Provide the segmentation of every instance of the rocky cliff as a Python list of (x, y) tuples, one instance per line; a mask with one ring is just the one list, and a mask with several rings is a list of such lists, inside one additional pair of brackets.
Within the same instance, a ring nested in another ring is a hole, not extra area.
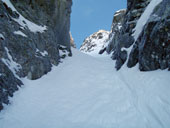
[[(105, 48), (107, 52), (108, 53), (110, 54), (113, 50), (115, 46), (115, 44), (119, 34), (120, 34), (120, 31), (122, 27), (126, 11), (126, 9), (121, 9), (123, 10), (119, 10), (116, 12), (115, 13), (113, 17), (113, 19), (111, 29), (109, 36), (108, 42), (108, 46)], [(114, 44), (113, 42), (114, 40), (115, 42)]]
[(123, 21), (122, 28), (115, 34), (108, 47), (107, 46), (107, 51), (108, 53), (113, 52), (112, 57), (116, 62), (116, 69), (120, 69), (122, 65), (126, 63), (129, 68), (133, 67), (134, 66), (138, 63), (139, 63), (139, 69), (142, 71), (147, 71), (159, 69), (165, 69), (169, 68), (170, 70), (170, 60), (169, 56), (170, 50), (170, 42), (169, 44), (170, 36), (170, 30), (169, 26), (170, 22), (170, 0), (139, 0), (131, 1), (133, 0), (128, 0), (127, 5), (127, 11), (123, 19)]
[[(142, 71), (148, 71), (158, 69), (167, 69), (167, 67), (170, 71), (170, 0), (164, 0), (154, 8), (153, 12), (143, 28), (143, 29), (139, 35), (138, 38), (136, 38), (131, 51), (129, 57), (127, 65), (128, 67), (132, 67), (139, 63), (139, 69)], [(153, 1), (151, 1), (150, 5), (152, 5)], [(140, 20), (139, 23), (142, 22), (142, 16), (141, 18), (141, 22)], [(140, 26), (138, 25), (137, 24), (136, 29)]]
[(13, 94), (22, 84), (21, 78), (26, 77), (29, 79), (34, 80), (39, 78), (51, 70), (52, 65), (58, 65), (60, 60), (61, 56), (59, 51), (68, 51), (68, 55), (71, 56), (70, 43), (70, 33), (69, 35), (70, 27), (70, 16), (71, 10), (72, 0), (11, 0), (1, 0), (0, 3), (0, 111), (3, 107), (2, 103), (9, 104), (8, 97), (13, 95)]

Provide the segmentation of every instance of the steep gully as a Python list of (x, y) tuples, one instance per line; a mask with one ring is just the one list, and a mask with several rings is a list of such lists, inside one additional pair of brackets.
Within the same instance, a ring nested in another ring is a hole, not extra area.
[[(108, 56), (101, 56), (101, 58), (96, 58), (85, 55), (73, 49), (73, 58), (67, 58), (57, 67), (53, 66), (58, 64), (59, 59), (66, 57), (60, 53), (61, 58), (59, 56), (60, 50), (67, 49), (68, 51), (69, 45), (67, 48), (63, 47), (58, 48), (58, 45), (54, 47), (55, 43), (41, 45), (41, 43), (33, 41), (33, 47), (30, 46), (31, 56), (35, 63), (29, 63), (33, 61), (28, 61), (28, 64), (24, 65), (17, 59), (21, 57), (16, 57), (18, 51), (14, 51), (10, 41), (7, 37), (6, 33), (1, 34), (2, 48), (2, 52), (1, 56), (6, 59), (0, 64), (7, 70), (2, 70), (3, 74), (9, 74), (10, 78), (8, 82), (21, 85), (22, 83), (16, 80), (18, 74), (24, 77), (26, 76), (30, 79), (35, 79), (40, 78), (41, 79), (33, 81), (23, 78), (18, 78), (23, 82), (24, 86), (16, 93), (14, 98), (11, 99), (11, 104), (4, 109), (1, 114), (0, 126), (3, 128), (9, 128), (12, 126), (15, 128), (21, 127), (30, 128), (45, 128), (49, 127), (52, 128), (61, 127), (66, 128), (93, 127), (101, 128), (116, 127), (143, 128), (147, 127), (151, 128), (160, 127), (166, 127), (170, 126), (169, 122), (169, 113), (170, 101), (168, 100), (169, 94), (169, 73), (167, 70), (144, 73), (138, 71), (139, 65), (137, 64), (134, 69), (129, 69), (123, 66), (119, 72), (115, 71), (113, 60), (112, 62)], [(14, 34), (17, 34), (23, 38), (29, 35), (35, 39), (40, 36), (41, 38), (46, 39), (45, 35), (40, 34), (44, 29), (40, 31), (40, 26), (37, 27), (40, 35), (33, 34), (27, 30), (22, 30), (28, 35), (14, 31)], [(2, 86), (2, 90), (5, 98), (2, 97), (2, 103), (9, 103), (6, 98), (8, 95), (12, 96), (13, 92), (17, 90), (15, 85), (12, 89), (7, 89)], [(18, 15), (11, 13), (8, 3), (6, 7), (0, 0), (0, 4), (5, 8), (0, 9), (2, 13), (6, 11), (11, 15), (16, 16), (17, 20)], [(69, 6), (70, 8), (70, 2), (62, 5), (59, 0), (58, 1), (61, 5), (61, 11), (69, 13), (69, 7), (62, 11), (62, 7)], [(20, 73), (15, 74), (17, 67), (21, 67), (17, 63), (21, 63), (22, 67), (28, 67), (31, 69), (24, 68)], [(59, 24), (63, 20), (68, 20), (66, 14), (66, 19), (59, 14), (56, 14), (53, 18), (60, 17)], [(47, 69), (36, 67), (36, 62), (38, 61), (42, 64), (42, 68), (45, 65), (50, 68)], [(36, 4), (41, 6), (43, 8), (41, 13), (44, 11), (43, 2), (37, 3), (32, 2), (32, 7)], [(60, 35), (56, 41), (61, 41), (64, 36), (57, 32), (56, 33)], [(65, 28), (67, 32), (64, 34), (68, 35), (69, 22)], [(41, 76), (51, 70), (51, 66), (53, 70), (49, 73), (41, 78)], [(49, 21), (49, 26), (54, 25), (53, 21)], [(0, 75), (3, 83), (5, 75)], [(31, 22), (24, 19), (27, 25)], [(15, 66), (13, 71), (11, 67), (13, 63)], [(3, 19), (9, 21), (10, 17), (8, 17)], [(47, 14), (52, 11), (54, 10), (47, 10)], [(12, 22), (7, 22), (9, 24), (16, 24)], [(60, 30), (59, 26), (54, 26), (59, 30)], [(21, 42), (17, 43), (13, 42), (20, 46)], [(58, 52), (55, 54), (50, 52), (52, 51)], [(27, 26), (31, 31), (36, 31), (31, 29)], [(19, 18), (23, 18), (20, 14)], [(10, 74), (16, 75), (15, 77)], [(6, 22), (0, 22), (3, 24)], [(62, 42), (58, 42), (59, 45)], [(48, 49), (45, 47), (51, 47)], [(62, 81), (66, 79), (68, 81)], [(17, 7), (19, 8), (20, 3)], [(51, 31), (49, 31), (50, 36)], [(23, 54), (24, 56), (28, 54)]]
[(118, 73), (114, 67), (114, 63), (109, 56), (93, 57), (82, 53), (72, 48), (73, 53), (73, 57), (65, 59), (62, 64), (56, 67), (54, 66), (52, 71), (38, 80), (33, 81), (26, 79), (22, 80), (25, 86), (20, 89), (11, 100), (11, 104), (5, 107), (0, 116), (0, 128), (10, 128), (11, 126), (14, 128), (22, 127), (27, 128), (54, 128), (58, 127), (67, 128), (108, 128), (112, 127), (129, 128), (156, 128), (154, 127), (166, 128), (170, 126), (170, 118), (169, 114), (170, 110), (169, 89), (170, 89), (169, 82), (169, 71), (156, 71), (144, 73), (138, 71), (138, 67), (129, 70), (125, 65)]

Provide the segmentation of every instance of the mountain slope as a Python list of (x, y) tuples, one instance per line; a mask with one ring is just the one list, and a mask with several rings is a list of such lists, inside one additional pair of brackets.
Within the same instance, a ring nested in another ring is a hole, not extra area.
[(170, 87), (169, 85), (170, 73), (166, 71), (140, 72), (137, 67), (130, 69), (126, 68), (125, 66), (118, 72), (114, 69), (113, 62), (109, 57), (95, 58), (79, 52), (73, 49), (73, 57), (67, 59), (57, 67), (54, 66), (52, 71), (38, 80), (33, 81), (25, 79), (22, 80), (25, 86), (20, 89), (11, 100), (12, 101), (11, 105), (5, 107), (5, 108), (0, 115), (0, 128), (74, 128), (111, 128), (115, 127), (124, 128), (166, 128), (170, 127)]

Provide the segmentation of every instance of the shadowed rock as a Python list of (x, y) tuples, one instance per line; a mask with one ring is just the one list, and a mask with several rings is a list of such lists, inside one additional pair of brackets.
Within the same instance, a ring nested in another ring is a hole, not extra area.
[[(72, 0), (9, 0), (2, 0), (0, 3), (0, 36), (1, 34), (0, 43), (0, 109), (2, 109), (2, 103), (8, 104), (8, 96), (12, 96), (13, 94), (22, 83), (19, 79), (21, 77), (26, 77), (29, 79), (33, 80), (37, 79), (46, 74), (51, 70), (52, 65), (58, 65), (61, 57), (60, 58), (59, 49), (60, 45), (65, 46), (67, 50), (71, 55), (70, 42), (70, 33), (69, 35), (70, 27), (70, 16), (71, 10)], [(17, 67), (13, 67), (13, 64), (19, 65), (19, 70), (17, 70)], [(11, 5), (8, 3), (11, 2)]]

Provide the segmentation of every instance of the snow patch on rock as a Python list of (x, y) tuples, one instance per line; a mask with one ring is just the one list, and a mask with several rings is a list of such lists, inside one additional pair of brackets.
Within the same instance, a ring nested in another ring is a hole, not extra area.
[(9, 52), (8, 48), (5, 47), (6, 52), (8, 57), (8, 59), (4, 59), (4, 58), (1, 59), (6, 66), (8, 66), (8, 68), (12, 71), (16, 78), (18, 78), (17, 72), (21, 69), (22, 69), (22, 66), (14, 61), (12, 57)]
[(19, 35), (25, 37), (26, 37), (28, 36), (23, 33), (24, 32), (19, 31), (15, 31), (14, 34)]
[(16, 9), (10, 1), (11, 0), (2, 0), (8, 7), (12, 9), (12, 11), (14, 11), (18, 13), (19, 14), (19, 18), (11, 18), (23, 27), (20, 28), (27, 28), (32, 32), (37, 33), (38, 32), (43, 33), (46, 29), (47, 31), (47, 27), (45, 26), (41, 26), (34, 23), (28, 20), (21, 15)]
[(39, 53), (43, 56), (48, 56), (48, 52), (44, 50), (42, 53), (39, 49), (36, 49), (36, 53)]
[(3, 35), (0, 33), (0, 38), (5, 39)]

